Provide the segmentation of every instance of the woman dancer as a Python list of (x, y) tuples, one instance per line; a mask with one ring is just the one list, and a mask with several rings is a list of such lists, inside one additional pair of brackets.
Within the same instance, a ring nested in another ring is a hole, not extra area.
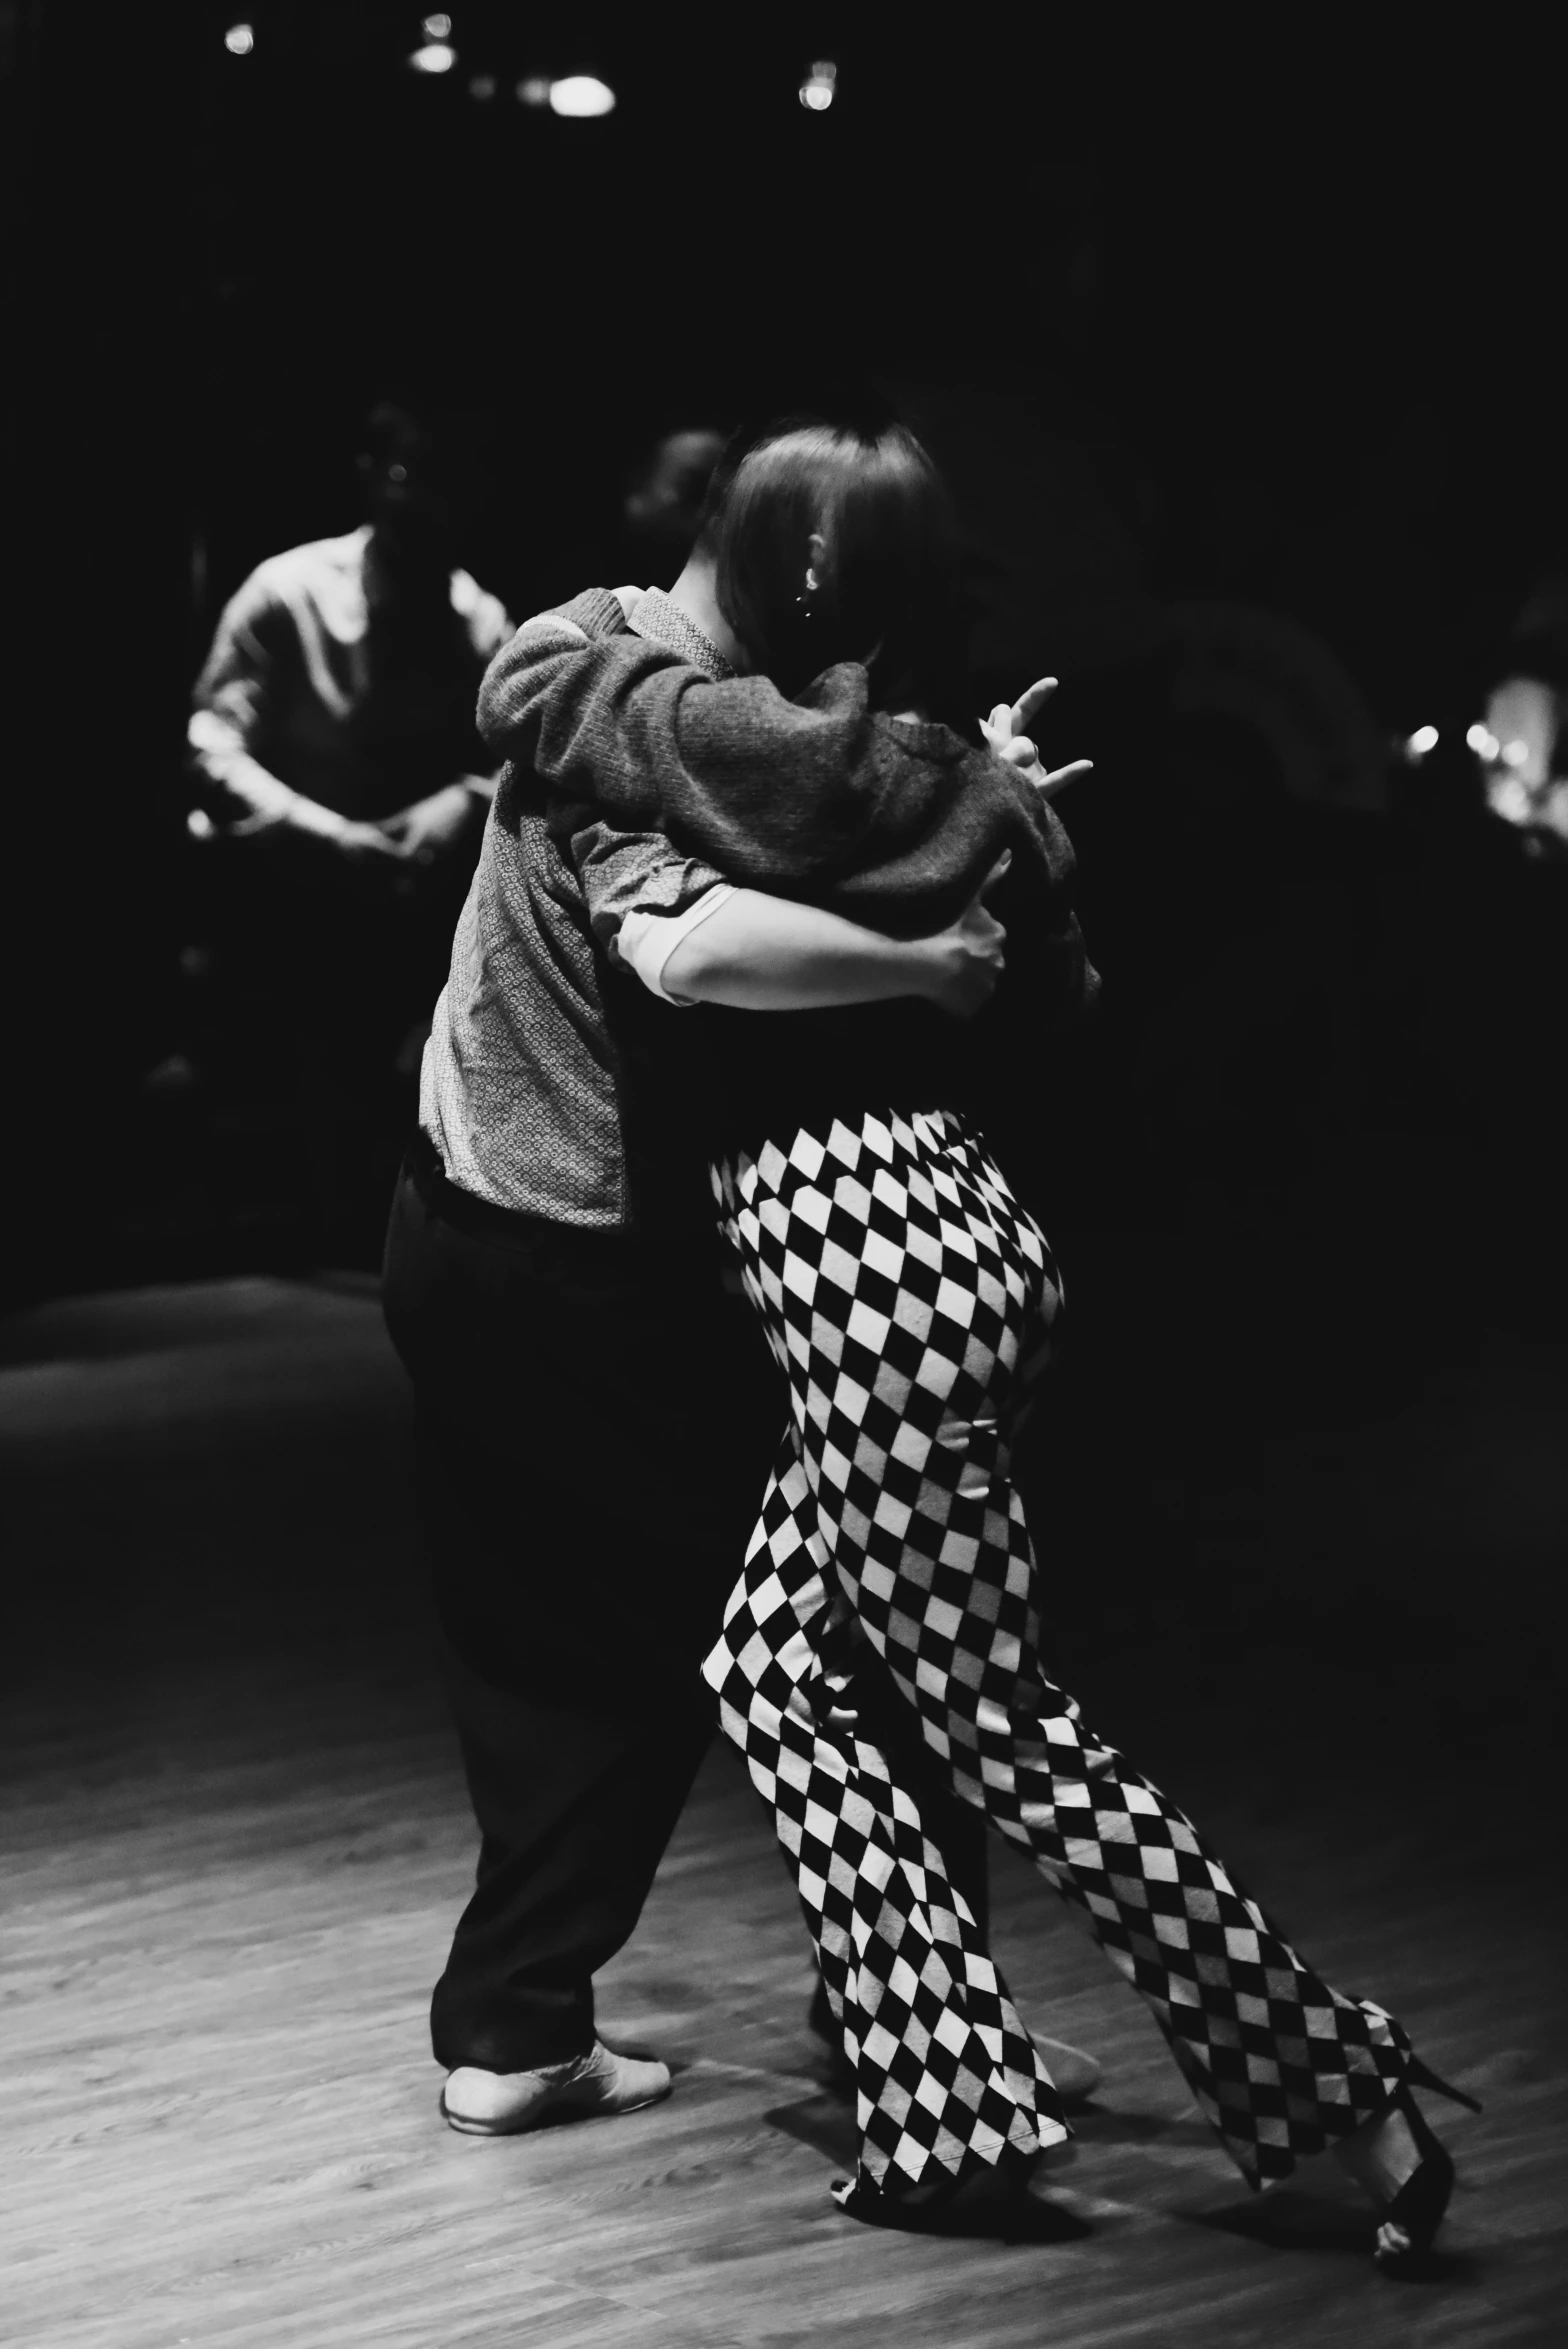
[[(1378, 2205), (1377, 2258), (1396, 2267), (1428, 2246), (1447, 2203), (1453, 2167), (1412, 2101), (1412, 2085), (1441, 2089), (1384, 2008), (1333, 1989), (1294, 1952), (1179, 1810), (1089, 1727), (1042, 1663), (1039, 1575), (1011, 1469), (1011, 1439), (1052, 1346), (1062, 1287), (1045, 1238), (992, 1161), (974, 1118), (978, 1054), (912, 1004), (781, 1019), (718, 1057), (713, 1178), (723, 1224), (790, 1390), (790, 1416), (749, 1553), (706, 1672), (790, 1860), (856, 2081), (861, 2163), (841, 2205), (875, 2224), (939, 2225), (973, 2180), (1014, 2182), (1031, 2155), (1069, 2135), (1059, 2099), (907, 1784), (867, 1721), (866, 1686), (890, 1682), (959, 1796), (1035, 1862), (1150, 2006), (1201, 2108), (1249, 2182), (1259, 2186), (1330, 2146)], [(749, 792), (743, 767), (721, 805), (693, 786), (680, 758), (683, 700), (701, 681), (676, 660), (617, 643), (618, 607), (590, 596), (521, 634), (487, 679), (481, 727), (573, 803), (585, 798), (617, 823), (661, 822), (677, 845), (740, 877), (789, 859), (800, 895), (908, 935), (933, 926), (989, 859), (1009, 851), (1031, 999), (1011, 974), (989, 1024), (995, 1064), (1012, 995), (1014, 1081), (1048, 1025), (1081, 1009), (1094, 985), (1070, 909), (1072, 858), (1062, 830), (1022, 773), (944, 733), (932, 715), (952, 707), (957, 575), (951, 519), (934, 469), (911, 437), (793, 426), (767, 433), (736, 469), (710, 527), (716, 554), (714, 632), (811, 712), (883, 729), (890, 748), (946, 753), (946, 779), (896, 815), (823, 798), (804, 764), (799, 796), (783, 809)], [(701, 993), (701, 906), (632, 918), (621, 947), (656, 993)]]

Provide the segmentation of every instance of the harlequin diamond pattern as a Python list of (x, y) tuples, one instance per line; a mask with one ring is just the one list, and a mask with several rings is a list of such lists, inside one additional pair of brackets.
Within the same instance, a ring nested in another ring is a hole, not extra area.
[(1028, 2152), (1068, 2135), (1055, 2090), (910, 1794), (894, 1780), (886, 1755), (860, 1727), (856, 1682), (866, 1636), (807, 1525), (811, 1496), (792, 1441), (787, 1438), (752, 1547), (751, 1562), (782, 1556), (785, 1570), (771, 1590), (759, 1585), (758, 1609), (730, 1610), (739, 1653), (721, 1690), (721, 1716), (774, 1815), (856, 2076), (862, 2177), (877, 2189), (915, 2183), (932, 2160), (955, 2172), (968, 2154), (993, 2163), (1008, 2143)]
[(1277, 2177), (1381, 2108), (1404, 2076), (1410, 2043), (1381, 2007), (1337, 1993), (1301, 1962), (1180, 1811), (1083, 1725), (1078, 1706), (1044, 1675), (1031, 1543), (1010, 1474), (1009, 1439), (1061, 1303), (1060, 1281), (1042, 1237), (962, 1121), (948, 1114), (870, 1119), (715, 1169), (715, 1189), (752, 1298), (791, 1386), (792, 1418), (708, 1675), (792, 1863), (858, 2081), (863, 2183), (895, 2192), (935, 2162), (950, 2170), (1065, 2136), (1059, 2101), (912, 1800), (858, 1724), (856, 1661), (879, 1654), (962, 1794), (1035, 1861), (1151, 2007), (1201, 2108), (1253, 2183)]

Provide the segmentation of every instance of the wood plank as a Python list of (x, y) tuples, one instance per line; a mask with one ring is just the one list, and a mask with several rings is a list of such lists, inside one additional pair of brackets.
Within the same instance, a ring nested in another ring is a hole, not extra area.
[[(370, 1302), (281, 1283), (247, 1283), (50, 1308), (9, 1333), (0, 1408), (20, 1557), (4, 1686), (3, 2327), (18, 2349), (454, 2348), (525, 2341), (552, 2349), (824, 2349), (1241, 2344), (1542, 2344), (1562, 2338), (1565, 2079), (1554, 1875), (1540, 1750), (1529, 1734), (1434, 1738), (1422, 1690), (1365, 1736), (1343, 1710), (1307, 1752), (1274, 1727), (1267, 1689), (1217, 1719), (1134, 1644), (1099, 1659), (1096, 1701), (1125, 1742), (1144, 1727), (1162, 1773), (1333, 1978), (1394, 2005), (1434, 2063), (1486, 2096), (1486, 2115), (1437, 2120), (1461, 2161), (1445, 2283), (1396, 2290), (1352, 2243), (1360, 2224), (1333, 2180), (1305, 2178), (1283, 2201), (1242, 2196), (1142, 2010), (1034, 1874), (1003, 1849), (994, 1864), (998, 1950), (1027, 2015), (1103, 2057), (1107, 2080), (1054, 2183), (1095, 2227), (1087, 2241), (1025, 2248), (878, 2235), (840, 2217), (825, 2192), (849, 2142), (804, 2021), (811, 1966), (791, 1886), (735, 1757), (715, 1746), (636, 1936), (600, 1986), (605, 2028), (657, 2044), (680, 2069), (671, 2102), (646, 2114), (490, 2144), (441, 2127), (423, 2010), (472, 1867), (473, 1831), (439, 1696), (399, 1475), (406, 1399)], [(1444, 1449), (1447, 1531), (1478, 1575), (1498, 1460), (1526, 1436), (1534, 1482), (1504, 1510), (1526, 1569), (1568, 1520), (1539, 1432), (1568, 1364), (1512, 1357), (1427, 1424), (1274, 1469), (1257, 1521), (1283, 1559), (1322, 1541), (1338, 1498), (1361, 1494), (1378, 1544), (1434, 1535), (1426, 1467)], [(1285, 1668), (1282, 1720), (1311, 1717)]]

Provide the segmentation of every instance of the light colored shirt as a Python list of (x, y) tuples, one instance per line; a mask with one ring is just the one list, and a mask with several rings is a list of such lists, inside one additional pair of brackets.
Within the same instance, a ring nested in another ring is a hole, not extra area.
[(449, 575), (450, 628), (420, 636), (416, 658), (375, 661), (366, 573), (369, 525), (345, 536), (319, 540), (273, 555), (257, 567), (227, 604), (196, 689), (187, 735), (198, 768), (259, 813), (286, 815), (296, 794), (352, 819), (376, 821), (451, 781), (492, 771), (495, 763), (478, 740), (472, 717), (479, 683), (490, 660), (514, 632), (505, 608), (461, 569)]
[(732, 679), (737, 672), (694, 620), (665, 592), (657, 589), (624, 590), (619, 593), (631, 632), (670, 649), (715, 680)]
[[(526, 771), (512, 770), (502, 779), (455, 936), (448, 984), (439, 996), (421, 1066), (420, 1124), (441, 1157), (448, 1179), (478, 1199), (567, 1225), (619, 1229), (633, 1220), (635, 1184), (627, 1150), (634, 1081), (623, 1042), (624, 1020), (612, 1011), (617, 982), (608, 967), (628, 948), (628, 964), (654, 993), (687, 918), (700, 919), (732, 892), (716, 869), (677, 852), (661, 832), (622, 833), (599, 821), (561, 839), (550, 829), (546, 797)], [(622, 592), (631, 628), (670, 649), (714, 680), (734, 673), (703, 632), (661, 591)], [(673, 924), (658, 923), (646, 954), (630, 963), (626, 926), (672, 914)]]

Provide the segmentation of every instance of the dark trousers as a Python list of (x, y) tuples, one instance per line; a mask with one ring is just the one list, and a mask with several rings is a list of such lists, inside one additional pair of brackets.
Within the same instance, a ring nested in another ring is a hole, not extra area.
[[(447, 1185), (428, 1144), (418, 1144), (397, 1182), (387, 1240), (383, 1302), (389, 1331), (414, 1384), (416, 1484), (452, 1706), (481, 1840), (477, 1881), (432, 2000), (432, 2048), (442, 2065), (517, 2071), (584, 2053), (594, 2040), (593, 1976), (629, 1938), (712, 1732), (715, 1703), (698, 1674), (741, 1566), (774, 1443), (780, 1391), (748, 1308), (721, 1288), (718, 1255), (665, 1233), (658, 1244), (504, 1214)], [(960, 1816), (956, 1875), (983, 1900), (984, 1864), (972, 1819)]]
[[(379, 1261), (391, 1189), (416, 1108), (419, 1039), (449, 966), (452, 934), (474, 860), (466, 852), (418, 874), (351, 868), (320, 844), (285, 835), (213, 840), (190, 854), (187, 915), (191, 935), (208, 947), (206, 974), (183, 982), (171, 1035), (202, 1072), (196, 1135), (169, 1139), (181, 1155), (169, 1174), (184, 1188), (197, 1181), (222, 1217), (259, 1219), (311, 1260), (373, 1269)], [(229, 1133), (238, 1111), (244, 1133)]]

